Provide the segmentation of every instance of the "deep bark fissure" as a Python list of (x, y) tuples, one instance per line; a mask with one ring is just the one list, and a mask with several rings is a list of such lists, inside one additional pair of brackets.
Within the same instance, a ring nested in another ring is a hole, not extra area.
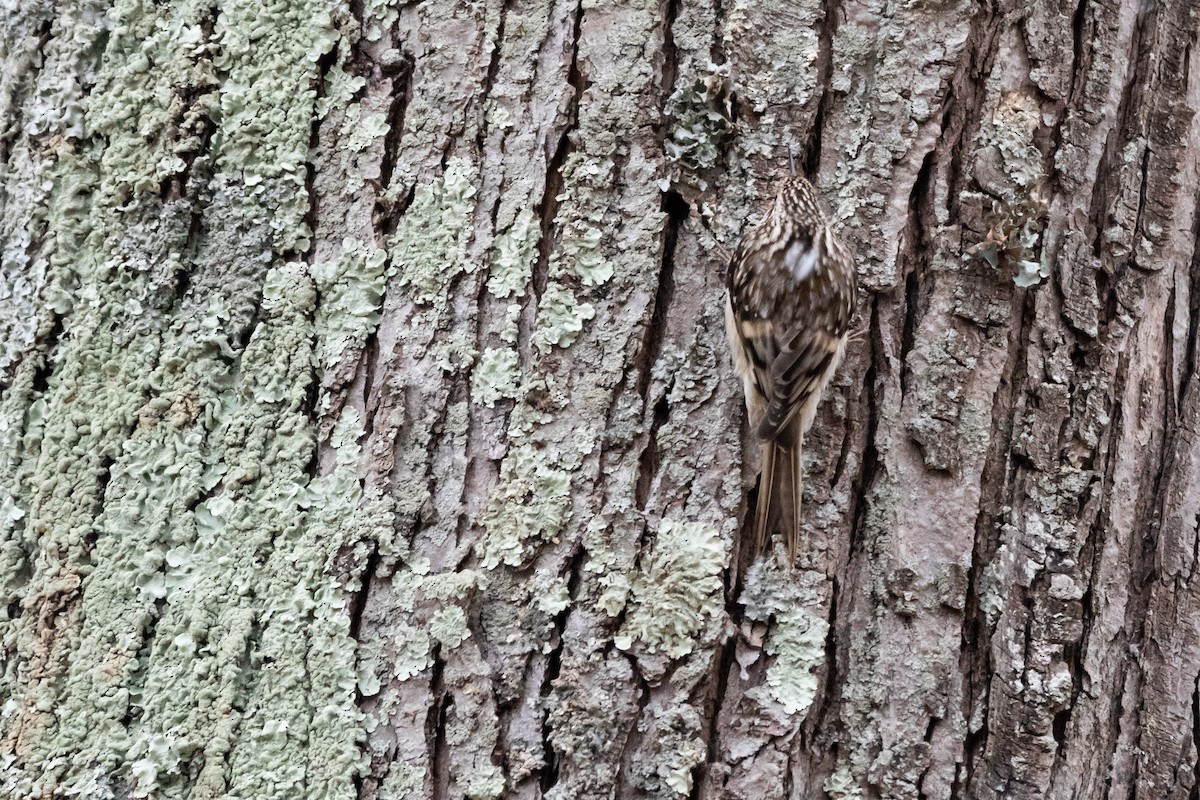
[(809, 739), (815, 740), (815, 733), (823, 728), (827, 730), (836, 726), (838, 705), (841, 699), (841, 688), (837, 678), (844, 674), (844, 669), (840, 669), (838, 664), (839, 650), (837, 644), (840, 594), (845, 588), (844, 583), (839, 581), (836, 573), (830, 577), (830, 604), (827, 620), (828, 625), (824, 642), (823, 669), (823, 680), (815, 702), (801, 732), (809, 731)]
[[(933, 765), (929, 764), (922, 769), (918, 777), (915, 788), (917, 795), (917, 800), (928, 800), (924, 787), (925, 781)], [(942, 720), (938, 717), (930, 715), (923, 738), (923, 742), (928, 745), (932, 742), (934, 733), (939, 724)]]
[[(49, 382), (56, 368), (54, 353), (59, 344), (64, 332), (64, 315), (52, 314), (53, 323), (49, 326), (49, 331), (42, 341), (42, 346), (36, 356), (40, 359), (31, 380), (31, 395), (35, 398), (44, 397), (49, 390)], [(15, 361), (13, 365), (14, 369), (19, 365), (20, 361)], [(0, 390), (9, 388), (0, 384)], [(27, 418), (22, 421), (28, 423)]]
[[(1189, 387), (1193, 383), (1199, 367), (1197, 346), (1200, 335), (1200, 246), (1194, 246), (1192, 252), (1187, 279), (1188, 283), (1188, 322), (1185, 338), (1185, 352), (1179, 384), (1175, 394), (1177, 406), (1181, 407)], [(1192, 242), (1200, 242), (1200, 213), (1196, 213), (1193, 218), (1191, 237)], [(1200, 209), (1200, 192), (1196, 196), (1196, 207)]]
[[(882, 296), (876, 293), (871, 300), (870, 329), (871, 353), (864, 381), (864, 389), (866, 412), (866, 444), (863, 454), (861, 468), (853, 486), (853, 502), (847, 549), (847, 562), (852, 561), (861, 550), (866, 531), (866, 517), (870, 503), (870, 493), (876, 480), (880, 464), (879, 453), (875, 444), (878, 430), (882, 393), (886, 391), (886, 381), (881, 380), (878, 364), (889, 364), (885, 354), (882, 326), (879, 315), (879, 304)], [(748, 498), (747, 503), (754, 502)]]
[(543, 296), (549, 277), (549, 260), (555, 244), (555, 225), (564, 183), (563, 168), (572, 150), (571, 135), (578, 126), (579, 110), (586, 87), (578, 63), (581, 40), (581, 29), (584, 10), (582, 0), (575, 11), (571, 41), (571, 56), (567, 82), (571, 88), (569, 104), (564, 125), (556, 146), (547, 163), (542, 200), (536, 207), (536, 214), (540, 222), (540, 235), (538, 240), (537, 255), (531, 281), (532, 305), (534, 309)]
[(428, 776), (434, 800), (446, 800), (449, 796), (449, 790), (452, 778), (450, 768), (446, 730), (448, 714), (453, 705), (453, 697), (445, 682), (444, 676), (445, 662), (440, 651), (440, 645), (435, 645), (432, 654), (432, 667), (430, 685), (431, 704), (428, 710), (425, 729), (428, 752), (429, 771)]
[[(415, 57), (405, 50), (384, 73), (391, 82), (390, 100), (385, 118), (388, 127), (383, 140), (383, 152), (380, 162), (380, 188), (384, 191), (390, 188), (403, 137), (407, 111), (412, 98), (415, 67)], [(410, 191), (406, 199), (393, 208), (385, 208), (381, 201), (377, 200), (375, 214), (375, 226), (385, 238), (391, 236), (411, 201), (414, 194)]]
[(645, 444), (642, 448), (638, 464), (638, 475), (635, 491), (635, 505), (639, 511), (644, 511), (660, 464), (657, 443), (657, 435), (669, 417), (668, 386), (664, 390), (661, 396), (654, 406)]
[[(635, 358), (636, 378), (635, 390), (642, 398), (644, 418), (652, 397), (651, 384), (653, 370), (667, 336), (667, 312), (674, 295), (674, 262), (679, 230), (691, 209), (675, 191), (663, 194), (663, 208), (667, 213), (663, 236), (661, 266), (658, 274), (659, 278), (647, 323)], [(638, 475), (635, 490), (635, 506), (644, 512), (658, 469), (658, 432), (668, 420), (670, 411), (668, 399), (673, 380), (669, 380), (660, 388), (649, 419), (649, 427), (645, 435), (638, 464)]]
[[(317, 159), (310, 158), (305, 160), (305, 190), (307, 194), (308, 208), (304, 221), (310, 232), (316, 232), (320, 218), (320, 195), (315, 190)], [(335, 65), (339, 63), (339, 53), (342, 47), (338, 45), (321, 55), (317, 62), (316, 95), (314, 106), (325, 96), (325, 88), (328, 76)], [(320, 149), (320, 128), (325, 119), (314, 113), (310, 124), (309, 153), (317, 153)], [(310, 264), (315, 251), (310, 245), (306, 252), (298, 253), (279, 253), (285, 261), (296, 256)]]
[[(361, 576), (358, 588), (350, 597), (351, 601), (349, 605), (349, 637), (357, 641), (370, 593), (372, 581), (380, 563), (379, 542), (372, 541), (369, 545), (370, 549), (360, 574)], [(360, 690), (358, 700), (360, 706), (363, 698)]]
[(815, 67), (819, 92), (813, 114), (812, 125), (803, 153), (796, 156), (802, 160), (804, 174), (815, 177), (820, 171), (824, 125), (832, 102), (830, 86), (830, 80), (833, 69), (833, 40), (838, 26), (837, 15), (841, 8), (840, 0), (828, 0), (823, 6), (818, 35), (818, 46)]
[[(652, 698), (653, 690), (640, 669), (636, 656), (631, 653), (618, 650), (610, 643), (606, 648), (606, 655), (618, 654), (628, 662), (634, 681), (636, 709), (633, 719), (638, 720), (644, 719)], [(618, 784), (626, 790), (618, 795), (632, 798), (637, 796), (631, 791), (632, 783), (629, 779), (634, 754), (641, 748), (644, 738), (638, 725), (634, 724), (629, 729), (622, 744), (621, 756), (619, 762)]]
[(1084, 41), (1085, 13), (1089, 0), (1078, 0), (1072, 19), (1072, 62), (1069, 73), (1070, 77), (1068, 92), (1068, 106), (1076, 108), (1081, 98), (1077, 93), (1077, 89), (1085, 84), (1079, 77), (1086, 72), (1087, 65), (1083, 62), (1085, 51)]
[(932, 210), (931, 183), (934, 161), (932, 152), (926, 154), (912, 186), (907, 204), (908, 218), (900, 239), (907, 244), (905, 258), (903, 319), (898, 357), (901, 403), (908, 394), (910, 379), (909, 357), (915, 344), (916, 332), (933, 291), (936, 278), (925, 255), (936, 251), (930, 239), (929, 220), (933, 219)]
[[(660, 0), (660, 14), (663, 20), (662, 29), (662, 63), (660, 83), (661, 100), (659, 108), (665, 108), (665, 101), (673, 93), (678, 71), (678, 54), (674, 37), (674, 27), (682, 0)], [(659, 144), (669, 135), (670, 120), (666, 114), (661, 114), (656, 125)]]
[(702, 778), (707, 770), (720, 762), (720, 750), (719, 746), (721, 733), (719, 722), (722, 701), (726, 694), (730, 674), (736, 661), (737, 634), (727, 636), (717, 649), (717, 657), (713, 659), (713, 670), (706, 685), (711, 690), (705, 694), (703, 718), (706, 722), (705, 740), (706, 758), (697, 768), (698, 772), (688, 800), (700, 800), (700, 791), (704, 782)]
[(561, 673), (562, 657), (565, 644), (565, 634), (571, 610), (578, 597), (586, 552), (581, 546), (574, 553), (568, 567), (567, 591), (572, 604), (555, 617), (552, 636), (555, 643), (553, 648), (546, 657), (546, 664), (539, 690), (542, 718), (540, 729), (543, 764), (538, 773), (539, 786), (544, 794), (557, 783), (559, 772), (559, 759), (553, 743), (553, 731), (550, 718), (550, 701), (555, 682)]
[(643, 398), (643, 404), (650, 402), (648, 393), (654, 368), (667, 335), (667, 313), (674, 296), (675, 253), (680, 229), (690, 213), (690, 208), (678, 193), (671, 191), (663, 193), (662, 208), (666, 215), (662, 243), (662, 255), (657, 283), (648, 321), (636, 357), (636, 390)]

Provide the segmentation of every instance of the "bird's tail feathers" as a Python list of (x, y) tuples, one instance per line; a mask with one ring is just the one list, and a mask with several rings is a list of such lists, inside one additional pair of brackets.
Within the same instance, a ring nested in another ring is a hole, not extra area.
[(754, 556), (765, 553), (769, 550), (771, 536), (776, 530), (780, 533), (787, 550), (789, 563), (794, 563), (799, 551), (800, 539), (800, 519), (802, 499), (802, 468), (801, 459), (803, 435), (793, 428), (795, 435), (786, 435), (762, 442), (762, 463), (754, 525)]

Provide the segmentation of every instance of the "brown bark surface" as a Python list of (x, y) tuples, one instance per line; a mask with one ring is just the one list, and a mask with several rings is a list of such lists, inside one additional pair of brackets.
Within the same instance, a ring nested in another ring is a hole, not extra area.
[[(164, 2), (20, 2), (0, 24), (0, 579), (0, 795), (9, 797), (702, 798), (1200, 798), (1200, 599), (1193, 579), (1200, 547), (1199, 255), (1200, 11), (1190, 2), (693, 2)], [(786, 168), (788, 150), (814, 182), (859, 262), (858, 331), (807, 441), (803, 552), (797, 566), (738, 558), (757, 458), (722, 330), (724, 262)]]

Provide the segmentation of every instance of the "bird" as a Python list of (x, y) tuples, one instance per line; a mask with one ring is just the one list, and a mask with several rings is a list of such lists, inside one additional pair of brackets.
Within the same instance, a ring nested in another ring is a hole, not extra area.
[(761, 471), (754, 522), (753, 554), (766, 553), (772, 532), (780, 531), (792, 564), (799, 553), (803, 439), (814, 420), (824, 390), (842, 360), (857, 301), (857, 277), (853, 255), (835, 233), (810, 181), (793, 173), (778, 181), (772, 202), (761, 221), (744, 232), (726, 270), (726, 326), (735, 373), (742, 379), (750, 427), (761, 444)]

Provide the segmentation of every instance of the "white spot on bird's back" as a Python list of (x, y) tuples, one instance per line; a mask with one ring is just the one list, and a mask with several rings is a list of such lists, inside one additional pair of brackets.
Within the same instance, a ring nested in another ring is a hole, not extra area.
[(815, 246), (807, 246), (802, 242), (793, 240), (784, 254), (784, 263), (797, 282), (806, 280), (816, 269), (818, 258), (818, 251)]

